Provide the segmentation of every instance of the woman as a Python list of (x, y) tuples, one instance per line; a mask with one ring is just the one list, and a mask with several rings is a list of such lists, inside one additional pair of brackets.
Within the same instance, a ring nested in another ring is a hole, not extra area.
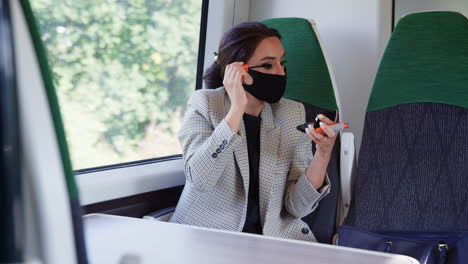
[[(196, 91), (189, 100), (188, 107), (179, 137), (183, 149), (186, 179), (186, 185), (171, 221), (178, 223), (302, 240), (317, 241), (307, 225), (301, 218), (311, 213), (323, 197), (329, 193), (329, 181), (326, 176), (326, 170), (337, 134), (326, 125), (332, 122), (325, 117), (318, 115), (326, 135), (319, 134), (309, 127), (305, 135), (295, 128), (306, 120), (303, 104), (282, 98), (286, 83), (286, 70), (284, 64), (284, 52), (278, 31), (257, 22), (245, 22), (233, 27), (224, 35), (219, 47), (216, 61), (204, 74), (206, 89)], [(316, 154), (312, 156), (311, 139), (317, 144)], [(247, 73), (244, 63), (250, 66)]]

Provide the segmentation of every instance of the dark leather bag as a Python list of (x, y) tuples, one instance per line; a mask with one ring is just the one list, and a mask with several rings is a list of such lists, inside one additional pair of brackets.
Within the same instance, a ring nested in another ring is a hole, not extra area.
[(415, 258), (422, 264), (457, 264), (468, 263), (468, 231), (454, 232), (372, 232), (349, 226), (341, 226), (339, 232), (338, 245), (382, 252), (406, 255)]

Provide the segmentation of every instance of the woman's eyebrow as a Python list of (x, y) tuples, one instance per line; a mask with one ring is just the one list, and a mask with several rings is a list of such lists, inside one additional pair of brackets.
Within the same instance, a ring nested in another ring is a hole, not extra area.
[(259, 60), (261, 61), (268, 60), (272, 60), (276, 59), (276, 57), (268, 56), (267, 57), (263, 57), (263, 58)]
[[(261, 61), (268, 60), (273, 60), (277, 58), (275, 57), (269, 56), (265, 56), (267, 57), (264, 57), (260, 59)], [(286, 50), (283, 54), (284, 55), (280, 57), (282, 58), (283, 60), (284, 56), (286, 56)]]
[[(269, 60), (273, 60), (277, 58), (273, 56), (265, 56), (267, 57), (262, 57), (264, 58), (260, 59), (260, 61)], [(284, 52), (281, 58), (283, 59), (285, 56), (286, 52)]]

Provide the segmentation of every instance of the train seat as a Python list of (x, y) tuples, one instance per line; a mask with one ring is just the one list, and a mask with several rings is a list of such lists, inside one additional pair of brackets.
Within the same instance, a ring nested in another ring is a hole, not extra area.
[[(350, 227), (360, 229), (366, 232), (375, 232), (381, 235), (386, 232), (406, 232), (407, 236), (432, 233), (432, 237), (445, 236), (445, 232), (455, 232), (468, 229), (468, 176), (468, 21), (465, 16), (454, 12), (424, 12), (407, 15), (399, 21), (389, 41), (380, 63), (368, 104), (358, 164), (354, 194), (346, 223), (347, 227), (342, 229), (346, 234)], [(353, 237), (343, 240), (339, 239), (339, 245), (361, 247), (353, 243)], [(455, 245), (448, 245), (449, 252)], [(464, 259), (462, 263), (467, 263), (468, 259)], [(388, 243), (383, 239), (380, 243)]]

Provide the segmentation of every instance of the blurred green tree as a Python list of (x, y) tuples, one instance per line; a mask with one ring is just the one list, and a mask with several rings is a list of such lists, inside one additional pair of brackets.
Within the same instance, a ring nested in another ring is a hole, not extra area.
[[(71, 109), (75, 111), (80, 108), (67, 108), (62, 105), (70, 102), (81, 105), (82, 111), (95, 113), (101, 125), (99, 135), (95, 137), (95, 144), (107, 144), (116, 154), (123, 155), (127, 148), (137, 148), (145, 136), (145, 130), (151, 125), (156, 125), (168, 133), (176, 134), (172, 123), (176, 114), (183, 112), (188, 97), (195, 88), (196, 69), (201, 10), (201, 0), (55, 0), (31, 0), (47, 51), (62, 109)], [(67, 130), (87, 124), (80, 124), (66, 117), (77, 113), (63, 113)], [(71, 144), (71, 151), (73, 155), (76, 144)]]

